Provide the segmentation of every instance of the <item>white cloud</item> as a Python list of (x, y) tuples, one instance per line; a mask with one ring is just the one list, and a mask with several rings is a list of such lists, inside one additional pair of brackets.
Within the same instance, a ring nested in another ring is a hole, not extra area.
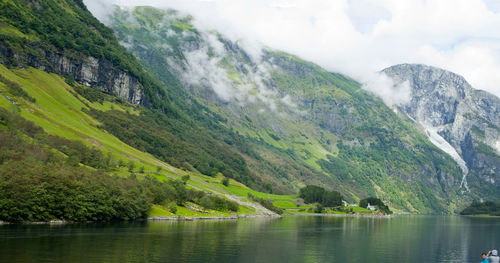
[(394, 85), (393, 79), (384, 74), (373, 73), (365, 75), (365, 81), (363, 84), (364, 89), (370, 91), (379, 95), (384, 101), (387, 105), (391, 106), (400, 104), (406, 102), (410, 100), (411, 88), (408, 80), (398, 85)]
[(164, 8), (173, 8), (192, 14), (196, 20), (196, 25), (205, 29), (216, 29), (232, 40), (245, 40), (238, 43), (251, 50), (253, 57), (259, 56), (260, 43), (269, 47), (289, 52), (316, 63), (331, 71), (341, 72), (366, 83), (365, 87), (384, 97), (388, 103), (400, 100), (397, 95), (404, 99), (405, 93), (396, 94), (384, 85), (384, 81), (373, 77), (373, 73), (392, 65), (400, 63), (422, 63), (446, 68), (464, 76), (475, 88), (483, 89), (500, 96), (500, 36), (500, 8), (497, 0), (434, 0), (259, 0), (214, 0), (210, 1), (192, 0), (84, 0), (91, 10), (102, 18), (104, 14), (98, 5), (103, 2), (127, 6), (148, 5)]
[(416, 35), (426, 36), (426, 42), (431, 37), (434, 41), (449, 37), (454, 37), (463, 33), (472, 33), (488, 23), (495, 16), (487, 8), (481, 0), (436, 0), (432, 1), (410, 0), (403, 1), (391, 0), (384, 0), (382, 5), (391, 12), (392, 16), (390, 20), (382, 20), (377, 23), (374, 32), (375, 36), (391, 35), (412, 37)]
[(473, 87), (479, 87), (492, 93), (499, 95), (500, 83), (500, 66), (492, 48), (484, 44), (471, 44), (461, 46), (448, 50), (438, 50), (431, 46), (422, 46), (415, 55), (424, 63), (431, 64), (455, 72), (462, 73)]

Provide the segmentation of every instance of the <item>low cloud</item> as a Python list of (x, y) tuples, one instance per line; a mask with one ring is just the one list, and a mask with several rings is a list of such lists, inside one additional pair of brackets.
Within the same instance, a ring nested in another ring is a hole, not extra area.
[(373, 73), (365, 76), (365, 81), (363, 84), (364, 89), (372, 92), (381, 97), (388, 106), (399, 105), (410, 101), (411, 97), (411, 89), (410, 85), (408, 81), (402, 82), (401, 84), (395, 85), (392, 79), (383, 73)]
[(462, 75), (476, 88), (486, 90), (500, 97), (500, 42), (500, 8), (495, 0), (320, 0), (313, 1), (293, 0), (203, 0), (109, 0), (105, 1), (83, 0), (92, 12), (106, 23), (104, 7), (114, 4), (125, 6), (148, 5), (163, 8), (173, 8), (193, 15), (196, 26), (205, 29), (215, 29), (247, 49), (254, 58), (258, 57), (262, 45), (294, 54), (302, 58), (316, 63), (330, 71), (344, 73), (364, 83), (365, 88), (381, 96), (386, 103), (390, 104), (407, 99), (404, 87), (397, 90), (381, 77), (374, 74), (386, 67), (402, 63), (420, 63), (444, 68)]

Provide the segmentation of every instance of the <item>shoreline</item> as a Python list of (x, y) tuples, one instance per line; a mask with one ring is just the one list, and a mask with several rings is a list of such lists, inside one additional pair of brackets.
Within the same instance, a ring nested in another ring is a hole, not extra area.
[(274, 215), (254, 214), (249, 214), (251, 215), (228, 216), (223, 216), (201, 217), (180, 217), (162, 216), (158, 216), (149, 217), (145, 220), (147, 221), (185, 221), (206, 220), (235, 220), (249, 218), (280, 218), (283, 216), (279, 215)]
[(474, 218), (500, 218), (500, 216), (485, 214), (469, 215), (460, 215), (459, 213), (459, 216)]
[[(279, 218), (291, 216), (311, 216), (334, 217), (368, 218), (391, 218), (395, 217), (400, 216), (399, 214), (387, 215), (379, 215), (357, 214), (327, 214), (305, 213), (298, 213), (294, 214), (285, 214), (281, 215), (275, 214), (274, 215), (268, 214), (252, 214), (233, 216), (219, 216), (197, 217), (166, 216), (153, 216), (142, 219), (129, 220), (117, 221), (115, 222), (124, 222), (128, 221), (132, 222), (149, 221), (174, 221), (178, 222), (185, 221), (213, 220), (217, 221), (224, 220), (234, 220), (250, 218)], [(78, 222), (59, 220), (51, 220), (53, 221), (31, 222), (22, 222), (14, 223), (10, 222), (0, 221), (0, 225), (45, 225), (55, 225), (78, 224), (106, 223), (108, 223), (111, 221), (96, 221)]]
[(131, 222), (154, 221), (184, 221), (207, 220), (234, 220), (248, 218), (281, 218), (281, 215), (257, 214), (248, 214), (250, 215), (228, 216), (218, 216), (196, 217), (167, 216), (153, 216), (145, 218), (142, 218), (131, 220), (101, 221), (89, 221), (81, 222), (60, 220), (42, 221), (38, 221), (12, 222), (0, 221), (0, 226), (3, 225), (56, 225), (79, 224), (90, 224), (99, 223), (122, 222)]
[(385, 215), (381, 215), (375, 214), (377, 215), (367, 214), (355, 214), (357, 213), (351, 214), (332, 214), (324, 213), (326, 214), (308, 213), (296, 213), (292, 214), (285, 214), (285, 216), (316, 216), (335, 217), (345, 217), (364, 218), (391, 218), (400, 216), (399, 214)]

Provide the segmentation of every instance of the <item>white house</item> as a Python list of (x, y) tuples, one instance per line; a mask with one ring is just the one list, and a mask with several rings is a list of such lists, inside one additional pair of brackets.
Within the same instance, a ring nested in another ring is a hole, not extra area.
[(371, 205), (369, 204), (371, 203), (368, 203), (367, 208), (368, 209), (372, 211), (375, 211), (376, 209), (376, 207)]

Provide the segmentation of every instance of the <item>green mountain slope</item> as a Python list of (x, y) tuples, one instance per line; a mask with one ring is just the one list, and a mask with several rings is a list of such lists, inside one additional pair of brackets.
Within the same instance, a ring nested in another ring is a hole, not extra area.
[(115, 31), (121, 43), (137, 56), (145, 68), (172, 90), (171, 94), (179, 94), (179, 99), (171, 98), (172, 103), (183, 109), (193, 109), (193, 103), (218, 114), (217, 123), (240, 134), (255, 149), (256, 155), (244, 157), (251, 169), (278, 191), (295, 191), (306, 182), (341, 191), (350, 200), (370, 195), (380, 197), (394, 206), (411, 211), (450, 211), (469, 197), (462, 196), (460, 192), (460, 171), (451, 158), (428, 141), (410, 120), (399, 117), (379, 99), (361, 89), (360, 84), (342, 75), (328, 72), (315, 65), (288, 54), (264, 48), (259, 56), (252, 55), (239, 45), (226, 39), (220, 33), (200, 31), (193, 26), (191, 17), (184, 16), (172, 10), (163, 11), (147, 7), (141, 7), (131, 10), (117, 9), (113, 16), (110, 25)]

